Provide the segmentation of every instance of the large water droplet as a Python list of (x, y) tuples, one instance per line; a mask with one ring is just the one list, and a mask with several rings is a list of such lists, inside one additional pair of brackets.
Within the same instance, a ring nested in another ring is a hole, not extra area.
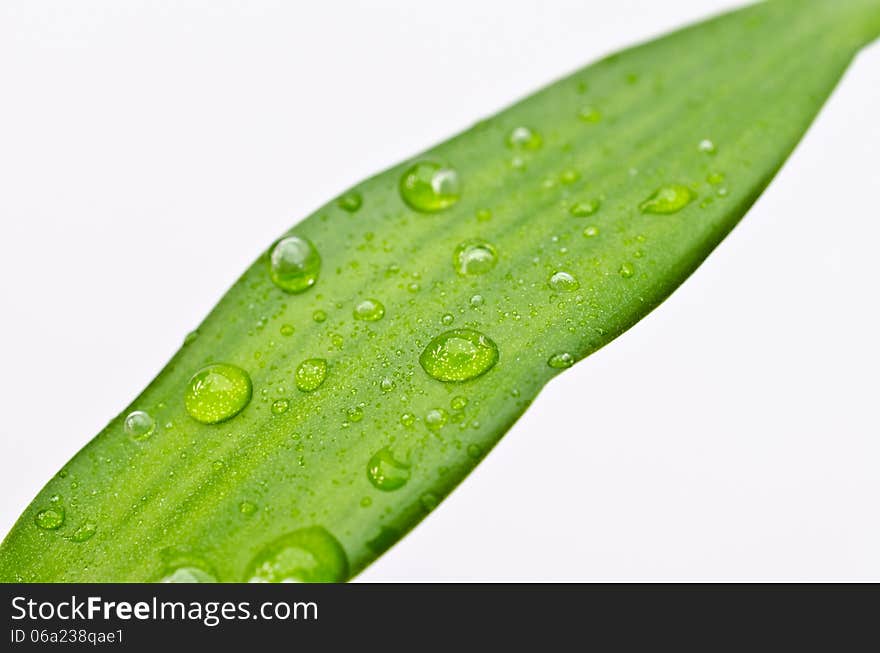
[(444, 210), (457, 202), (460, 196), (460, 185), (457, 172), (453, 169), (433, 162), (420, 162), (408, 169), (401, 178), (399, 187), (401, 196), (405, 203), (417, 211), (430, 213)]
[(246, 371), (234, 365), (219, 363), (206, 366), (194, 374), (189, 381), (184, 396), (185, 409), (191, 417), (204, 424), (215, 424), (232, 418), (244, 409), (250, 401), (252, 394), (252, 385), (250, 377)]
[(325, 529), (318, 525), (294, 531), (278, 538), (270, 543), (259, 552), (250, 563), (245, 577), (248, 582), (278, 583), (287, 582), (341, 582), (347, 580), (349, 573), (348, 559), (340, 543)]
[(429, 410), (425, 417), (425, 423), (428, 428), (435, 431), (441, 430), (448, 420), (448, 412), (441, 408)]
[(355, 306), (353, 313), (354, 318), (358, 320), (369, 321), (379, 321), (385, 314), (385, 309), (383, 304), (377, 300), (373, 299), (364, 299)]
[(295, 373), (295, 383), (297, 388), (303, 392), (311, 392), (317, 389), (325, 380), (328, 368), (327, 363), (324, 359), (307, 359), (300, 364)]
[(513, 129), (508, 136), (507, 141), (507, 145), (513, 149), (522, 150), (537, 150), (542, 146), (543, 140), (539, 133), (525, 126), (520, 126)]
[(313, 286), (316, 282), (321, 268), (321, 258), (315, 246), (307, 239), (292, 235), (281, 238), (272, 248), (269, 257), (270, 277), (274, 284), (286, 292), (293, 293), (301, 293)]
[(367, 476), (371, 484), (378, 489), (384, 491), (391, 491), (400, 488), (410, 479), (410, 465), (395, 458), (391, 450), (385, 447), (376, 452), (369, 460), (367, 466)]
[(271, 409), (272, 414), (278, 416), (284, 414), (289, 408), (289, 400), (285, 399), (280, 399), (273, 402)]
[(474, 239), (463, 242), (456, 247), (453, 258), (453, 265), (458, 275), (467, 276), (484, 274), (494, 268), (497, 262), (497, 253), (493, 245), (483, 240)]
[(55, 530), (63, 525), (65, 518), (65, 512), (63, 507), (59, 506), (55, 506), (41, 510), (36, 514), (34, 519), (37, 526), (42, 529), (47, 530)]
[(639, 208), (643, 213), (656, 214), (670, 214), (678, 212), (689, 204), (696, 196), (691, 189), (686, 186), (679, 184), (671, 184), (660, 188), (653, 193), (650, 197), (640, 204)]
[(563, 271), (558, 271), (549, 278), (549, 285), (553, 290), (563, 292), (571, 292), (577, 290), (580, 286), (578, 280), (570, 273)]
[(547, 362), (548, 366), (555, 369), (562, 369), (571, 367), (576, 362), (574, 356), (567, 352), (560, 352), (552, 355)]
[(443, 333), (434, 338), (424, 350), (419, 359), (421, 366), (432, 377), (443, 382), (462, 382), (478, 377), (486, 372), (496, 364), (499, 354), (496, 344), (484, 334), (471, 329), (454, 329)]
[(214, 575), (196, 566), (182, 566), (172, 570), (159, 581), (162, 583), (181, 583), (185, 584), (208, 583), (216, 583), (217, 579)]
[(129, 413), (124, 420), (124, 431), (131, 437), (136, 440), (142, 440), (147, 438), (155, 431), (155, 420), (146, 411), (136, 410)]

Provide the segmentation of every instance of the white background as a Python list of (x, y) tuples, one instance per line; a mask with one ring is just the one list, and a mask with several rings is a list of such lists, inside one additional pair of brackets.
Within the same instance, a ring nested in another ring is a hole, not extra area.
[[(178, 2), (1, 0), (0, 5), (0, 387), (0, 531), (5, 532), (44, 482), (145, 385), (244, 268), (276, 235), (347, 186), (451, 134), (566, 72), (606, 53), (735, 4), (715, 0), (351, 2)], [(880, 47), (862, 54), (790, 163), (738, 229), (673, 297), (624, 336), (553, 382), (474, 474), (416, 530), (361, 576), (362, 580), (577, 580), (880, 579), (880, 448), (877, 253), (880, 242)]]

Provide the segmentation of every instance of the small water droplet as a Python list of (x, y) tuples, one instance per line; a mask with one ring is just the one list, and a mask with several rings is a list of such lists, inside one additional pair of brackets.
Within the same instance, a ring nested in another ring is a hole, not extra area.
[(413, 209), (420, 212), (437, 212), (448, 208), (457, 202), (460, 196), (460, 184), (457, 172), (453, 169), (434, 162), (419, 162), (409, 168), (401, 178), (399, 188), (401, 196), (404, 202)]
[(366, 508), (372, 505), (372, 498), (368, 496), (364, 496), (360, 501), (360, 506), (364, 508)]
[(285, 292), (294, 293), (301, 293), (309, 289), (316, 283), (321, 267), (321, 259), (317, 250), (308, 239), (293, 235), (280, 238), (271, 249), (269, 259), (270, 277), (273, 283)]
[(470, 298), (469, 302), (472, 308), (477, 308), (483, 306), (485, 300), (482, 295), (476, 294)]
[(454, 329), (440, 334), (429, 343), (420, 356), (419, 361), (422, 367), (431, 377), (444, 382), (462, 382), (479, 377), (495, 365), (499, 356), (498, 349), (495, 343), (485, 335), (472, 329)]
[(470, 444), (466, 450), (468, 456), (473, 459), (479, 459), (482, 454), (482, 450), (480, 446), (476, 444)]
[(252, 560), (245, 575), (248, 582), (276, 583), (289, 582), (341, 582), (347, 579), (349, 574), (348, 560), (344, 550), (336, 538), (321, 526), (313, 526), (293, 531), (276, 539), (263, 548)]
[(395, 387), (395, 383), (392, 378), (388, 377), (383, 377), (380, 383), (380, 388), (382, 392), (391, 392)]
[(371, 484), (378, 489), (384, 491), (393, 491), (403, 486), (410, 479), (410, 465), (397, 459), (389, 448), (385, 447), (376, 452), (369, 460), (367, 466), (367, 477)]
[(562, 369), (571, 367), (575, 363), (575, 359), (573, 355), (567, 352), (560, 352), (552, 355), (547, 362), (548, 366), (555, 369)]
[(448, 421), (448, 414), (443, 408), (438, 408), (428, 411), (425, 417), (425, 423), (428, 428), (435, 431), (442, 429)]
[(450, 313), (445, 313), (441, 318), (441, 323), (445, 326), (449, 326), (454, 323), (454, 316)]
[(713, 185), (718, 185), (724, 182), (725, 178), (724, 174), (719, 172), (711, 172), (707, 177), (707, 182)]
[(124, 420), (124, 430), (132, 439), (139, 440), (143, 440), (152, 435), (155, 430), (155, 420), (147, 412), (140, 410), (136, 410), (129, 413)]
[(245, 500), (239, 504), (239, 512), (244, 515), (248, 516), (252, 515), (256, 513), (258, 509), (257, 505), (249, 501)]
[(280, 328), (280, 332), (282, 336), (288, 337), (293, 335), (295, 331), (294, 325), (287, 324), (283, 324)]
[(327, 320), (327, 313), (320, 309), (313, 311), (313, 320), (318, 323), (321, 323)]
[(452, 398), (450, 405), (452, 409), (458, 411), (462, 410), (466, 407), (468, 403), (468, 399), (463, 396), (457, 396)]
[(55, 530), (63, 525), (65, 518), (65, 512), (63, 507), (59, 506), (55, 506), (41, 510), (36, 514), (34, 519), (37, 526), (42, 529), (47, 530)]
[(599, 234), (599, 229), (595, 226), (587, 226), (583, 232), (583, 236), (590, 238), (595, 237)]
[(575, 170), (571, 169), (565, 169), (560, 175), (560, 181), (564, 184), (571, 184), (577, 181), (580, 177), (580, 173)]
[(702, 153), (709, 154), (716, 154), (717, 150), (716, 146), (712, 140), (708, 139), (704, 139), (699, 142), (698, 146), (698, 150)]
[(206, 366), (194, 374), (190, 379), (184, 394), (184, 402), (186, 410), (191, 417), (204, 424), (214, 424), (230, 419), (242, 411), (252, 399), (252, 382), (247, 372), (234, 365), (219, 363)]
[(96, 534), (97, 528), (97, 524), (90, 521), (86, 521), (74, 530), (69, 539), (75, 542), (84, 542), (92, 538)]
[(453, 264), (457, 273), (462, 276), (468, 276), (484, 274), (494, 268), (497, 262), (497, 253), (493, 245), (483, 240), (472, 239), (463, 242), (456, 247), (453, 258)]
[(359, 422), (363, 419), (364, 413), (362, 406), (354, 406), (346, 410), (346, 417), (349, 421), (354, 423)]
[(315, 359), (306, 359), (298, 366), (294, 376), (296, 387), (303, 392), (311, 392), (317, 389), (325, 380), (328, 368), (327, 363), (324, 359)]
[(602, 118), (602, 114), (597, 108), (588, 105), (582, 108), (579, 112), (578, 116), (581, 121), (588, 123), (598, 123)]
[(400, 418), (401, 424), (407, 427), (411, 427), (415, 422), (416, 417), (411, 413), (403, 413)]
[(492, 214), (491, 210), (483, 208), (485, 209), (480, 209), (476, 211), (475, 215), (477, 220), (481, 222), (486, 222), (492, 219)]
[(520, 126), (513, 129), (507, 137), (507, 144), (510, 148), (518, 150), (537, 150), (542, 146), (543, 140), (538, 132), (525, 126)]
[(651, 196), (641, 203), (639, 207), (643, 213), (654, 214), (672, 214), (677, 212), (685, 207), (697, 197), (687, 186), (679, 184), (671, 184), (660, 188), (654, 192)]
[(577, 290), (580, 286), (579, 281), (570, 273), (563, 271), (557, 271), (550, 277), (549, 284), (553, 290), (561, 292), (571, 292)]
[(635, 272), (634, 266), (628, 262), (623, 262), (618, 271), (621, 277), (626, 278), (630, 278), (634, 276)]
[(337, 202), (340, 208), (350, 213), (355, 213), (360, 209), (363, 203), (363, 199), (360, 193), (356, 191), (351, 191), (342, 195)]
[(385, 314), (385, 308), (382, 303), (375, 299), (364, 299), (355, 306), (353, 313), (355, 319), (365, 321), (379, 321)]
[(599, 209), (601, 204), (598, 199), (590, 199), (592, 200), (581, 201), (577, 202), (570, 207), (569, 212), (573, 217), (586, 217), (594, 215)]
[(276, 416), (284, 414), (289, 408), (289, 401), (286, 399), (279, 399), (272, 403), (271, 412)]

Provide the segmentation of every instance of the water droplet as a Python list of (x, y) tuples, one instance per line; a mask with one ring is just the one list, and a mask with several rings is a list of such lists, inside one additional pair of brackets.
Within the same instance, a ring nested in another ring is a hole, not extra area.
[(580, 286), (579, 281), (570, 273), (563, 271), (557, 271), (550, 277), (549, 284), (553, 290), (563, 292), (571, 292), (578, 289)]
[(410, 465), (395, 458), (390, 449), (386, 447), (376, 452), (369, 460), (367, 466), (367, 476), (371, 484), (378, 489), (384, 491), (392, 491), (402, 487), (410, 478)]
[(351, 191), (342, 195), (337, 202), (340, 208), (350, 213), (355, 213), (360, 209), (363, 203), (363, 199), (360, 193), (356, 191)]
[(327, 320), (327, 313), (320, 309), (313, 311), (313, 320), (318, 323), (321, 323)]
[(591, 238), (597, 236), (599, 233), (599, 229), (595, 226), (589, 226), (584, 229), (583, 234), (586, 237)]
[(712, 140), (708, 139), (704, 139), (699, 142), (698, 146), (698, 150), (702, 153), (709, 154), (715, 154), (717, 150), (716, 146)]
[(445, 326), (449, 326), (454, 323), (454, 316), (450, 313), (445, 313), (441, 318), (441, 323)]
[(351, 422), (359, 422), (363, 419), (364, 413), (362, 406), (356, 406), (350, 408), (346, 410), (346, 418)]
[(364, 508), (366, 508), (372, 505), (372, 498), (368, 496), (364, 496), (360, 501), (360, 506)]
[(513, 129), (508, 136), (507, 141), (507, 145), (513, 149), (520, 150), (537, 150), (542, 146), (543, 140), (539, 133), (525, 126), (520, 126)]
[(189, 584), (202, 583), (216, 583), (217, 579), (214, 575), (198, 567), (189, 565), (178, 567), (163, 577), (160, 581), (162, 583), (185, 583)]
[(316, 283), (321, 267), (321, 259), (317, 250), (309, 240), (298, 236), (291, 236), (282, 237), (272, 248), (269, 256), (270, 276), (273, 283), (285, 292), (294, 293), (301, 293), (307, 290)]
[(288, 337), (294, 335), (295, 329), (292, 325), (288, 324), (283, 324), (280, 328), (280, 332), (282, 336)]
[(407, 427), (412, 426), (415, 422), (415, 416), (411, 413), (403, 413), (400, 418), (401, 424)]
[(621, 277), (626, 278), (631, 278), (635, 274), (635, 270), (632, 264), (625, 262), (621, 264), (621, 265), (618, 271)]
[(247, 372), (234, 365), (219, 363), (206, 366), (194, 374), (189, 381), (184, 396), (185, 409), (191, 417), (204, 424), (214, 424), (230, 419), (242, 411), (250, 401), (252, 396), (252, 382)]
[(480, 209), (476, 211), (476, 219), (481, 222), (485, 222), (491, 220), (492, 216), (491, 210), (487, 209)]
[(468, 403), (468, 399), (463, 396), (457, 396), (452, 398), (450, 405), (453, 410), (462, 410), (466, 407)]
[(474, 294), (469, 301), (471, 307), (476, 308), (483, 306), (485, 300), (483, 296), (478, 294)]
[(578, 116), (581, 121), (588, 123), (596, 123), (602, 120), (602, 114), (597, 108), (588, 105), (582, 108), (579, 112)]
[(97, 524), (90, 521), (86, 521), (74, 530), (69, 539), (75, 542), (84, 542), (92, 538), (95, 534), (97, 530)]
[(571, 367), (575, 363), (575, 359), (573, 355), (567, 352), (562, 352), (551, 355), (547, 362), (548, 366), (555, 369), (562, 369)]
[(476, 444), (470, 444), (466, 450), (468, 456), (473, 459), (478, 459), (482, 454), (482, 450), (480, 446)]
[(291, 582), (341, 582), (348, 579), (349, 569), (346, 553), (338, 541), (325, 528), (318, 526), (313, 526), (293, 531), (278, 538), (267, 545), (252, 560), (245, 575), (248, 582), (276, 583)]
[(274, 415), (281, 415), (285, 413), (289, 408), (289, 401), (286, 399), (279, 399), (272, 404), (271, 411)]
[(438, 409), (433, 409), (428, 412), (425, 417), (425, 423), (428, 428), (435, 431), (442, 429), (445, 425), (448, 419), (448, 414), (443, 408), (436, 408)]
[(364, 299), (355, 306), (353, 313), (355, 319), (366, 321), (379, 321), (385, 314), (385, 308), (383, 304), (377, 300), (373, 299)]
[(717, 172), (712, 172), (707, 177), (707, 182), (713, 185), (718, 185), (724, 182), (725, 178), (724, 174)]
[(244, 515), (248, 516), (252, 515), (256, 513), (258, 509), (257, 505), (249, 501), (245, 500), (239, 504), (239, 512)]
[(391, 392), (395, 387), (395, 383), (392, 378), (388, 377), (384, 377), (380, 382), (380, 388), (382, 392)]
[(492, 340), (480, 332), (470, 329), (454, 329), (440, 334), (429, 343), (420, 356), (419, 361), (425, 372), (435, 379), (446, 382), (461, 382), (473, 379), (485, 373), (496, 364), (499, 355), (497, 346)]
[(311, 392), (317, 389), (325, 380), (328, 368), (327, 363), (324, 359), (307, 359), (300, 364), (295, 373), (295, 383), (297, 388), (303, 392)]
[(460, 196), (460, 185), (457, 172), (453, 169), (433, 162), (421, 162), (414, 165), (406, 171), (401, 179), (399, 187), (401, 196), (404, 202), (413, 209), (420, 212), (438, 212), (450, 207), (457, 202)]
[(62, 506), (56, 506), (40, 510), (35, 516), (35, 522), (38, 527), (45, 530), (55, 530), (63, 525), (65, 518), (65, 512)]
[(124, 430), (130, 437), (136, 440), (142, 440), (148, 438), (155, 431), (155, 420), (146, 411), (136, 410), (129, 413), (124, 420)]
[(599, 209), (601, 204), (598, 199), (590, 199), (592, 200), (581, 201), (577, 202), (570, 207), (569, 213), (575, 217), (587, 217), (595, 214)]
[(653, 193), (650, 197), (640, 204), (639, 208), (643, 213), (656, 214), (670, 214), (678, 212), (689, 204), (697, 196), (687, 187), (680, 184), (671, 184), (660, 188)]
[(456, 247), (453, 258), (453, 264), (457, 273), (462, 276), (480, 275), (489, 272), (497, 264), (497, 253), (493, 245), (483, 240), (473, 239), (462, 242)]

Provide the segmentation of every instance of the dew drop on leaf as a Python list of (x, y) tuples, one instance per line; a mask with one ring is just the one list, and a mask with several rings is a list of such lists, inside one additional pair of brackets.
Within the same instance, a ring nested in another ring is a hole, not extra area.
[(298, 389), (303, 392), (311, 392), (317, 389), (324, 382), (327, 372), (327, 362), (323, 359), (315, 359), (306, 359), (298, 366), (294, 376), (295, 384)]
[(594, 199), (577, 202), (570, 207), (569, 212), (573, 217), (587, 217), (595, 214), (600, 209), (600, 200), (595, 199)]
[(487, 336), (473, 329), (454, 329), (443, 333), (432, 339), (420, 356), (419, 361), (425, 372), (433, 378), (445, 382), (461, 382), (473, 379), (485, 373), (496, 364), (499, 354), (496, 344)]
[(361, 208), (363, 201), (361, 194), (356, 191), (351, 191), (342, 195), (337, 202), (340, 208), (350, 213), (355, 213)]
[(204, 424), (215, 424), (230, 419), (242, 411), (250, 402), (252, 395), (252, 385), (250, 377), (246, 371), (234, 365), (218, 363), (204, 367), (192, 376), (187, 385), (184, 396), (184, 403), (187, 413), (196, 420)]
[(373, 454), (367, 463), (367, 477), (371, 484), (376, 488), (383, 491), (392, 491), (402, 487), (410, 478), (410, 465), (397, 459), (389, 448), (385, 447)]
[(507, 146), (516, 150), (537, 150), (542, 146), (543, 140), (538, 132), (528, 127), (520, 126), (513, 129), (507, 137)]
[(485, 274), (495, 267), (497, 260), (497, 252), (493, 245), (483, 240), (471, 239), (461, 243), (456, 247), (453, 257), (453, 267), (460, 276), (471, 276)]
[(437, 163), (425, 161), (415, 164), (406, 171), (400, 181), (399, 187), (401, 196), (404, 202), (413, 209), (420, 212), (429, 213), (441, 211), (450, 207), (456, 203), (460, 196), (460, 184), (457, 172), (452, 168), (443, 166)]
[(697, 197), (687, 186), (679, 184), (671, 184), (658, 189), (648, 198), (640, 204), (639, 208), (643, 213), (652, 214), (672, 214), (677, 212), (685, 207)]
[(293, 531), (274, 540), (257, 553), (248, 566), (245, 578), (248, 582), (263, 583), (304, 582), (341, 582), (347, 579), (349, 574), (348, 560), (345, 552), (338, 540), (324, 528), (319, 526), (313, 526)]
[(41, 510), (36, 514), (34, 519), (37, 526), (42, 529), (47, 530), (55, 530), (63, 525), (65, 518), (65, 512), (63, 507), (59, 506), (55, 506)]
[(142, 440), (148, 438), (155, 431), (155, 420), (147, 412), (140, 410), (136, 410), (129, 413), (124, 420), (124, 430), (130, 437), (136, 440)]
[(375, 299), (364, 299), (355, 306), (353, 313), (355, 319), (363, 321), (379, 321), (385, 314), (385, 308), (382, 303)]
[(563, 369), (571, 367), (575, 363), (575, 359), (573, 355), (567, 352), (560, 352), (552, 355), (547, 362), (548, 366), (555, 369)]
[(578, 280), (570, 273), (563, 271), (557, 271), (550, 277), (549, 282), (550, 287), (555, 291), (570, 292), (577, 290), (580, 286)]
[(442, 429), (448, 421), (448, 414), (443, 408), (438, 408), (428, 411), (425, 417), (425, 423), (428, 428), (435, 431)]
[(269, 262), (270, 278), (275, 285), (284, 291), (290, 293), (301, 293), (312, 287), (317, 281), (321, 266), (321, 259), (317, 250), (310, 241), (302, 237), (290, 235), (282, 238), (275, 243), (270, 251)]

